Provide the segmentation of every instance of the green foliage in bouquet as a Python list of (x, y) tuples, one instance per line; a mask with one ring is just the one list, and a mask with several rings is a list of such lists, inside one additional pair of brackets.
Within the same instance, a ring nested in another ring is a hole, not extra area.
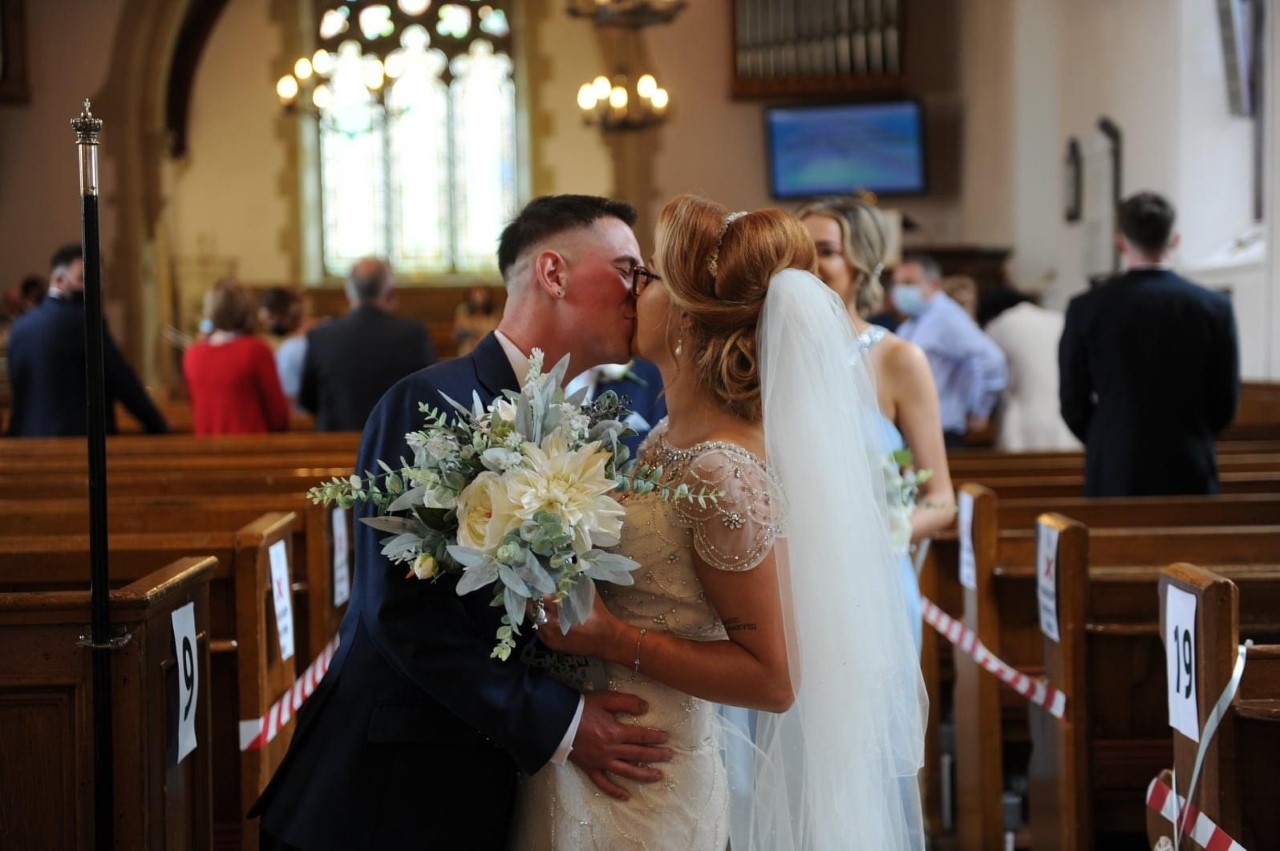
[(609, 391), (587, 404), (584, 391), (566, 399), (562, 386), (568, 367), (567, 355), (548, 373), (542, 373), (542, 352), (534, 350), (528, 380), (519, 392), (509, 391), (486, 408), (475, 394), (470, 409), (447, 397), (455, 416), (423, 403), (424, 427), (405, 436), (414, 457), (393, 467), (379, 458), (381, 472), (334, 479), (308, 492), (314, 502), (349, 508), (357, 504), (372, 504), (376, 514), (360, 521), (389, 535), (381, 540), (383, 555), (394, 564), (407, 565), (407, 576), (430, 581), (446, 574), (458, 575), (456, 591), (460, 596), (493, 586), (492, 606), (505, 608), (492, 656), (504, 660), (511, 656), (529, 601), (553, 594), (561, 608), (561, 625), (565, 631), (589, 617), (595, 597), (592, 579), (630, 585), (637, 562), (608, 550), (619, 543), (624, 511), (612, 494), (619, 491), (658, 495), (665, 500), (715, 501), (718, 493), (663, 483), (663, 468), (640, 468), (620, 439), (636, 434), (624, 423), (629, 413), (619, 396)]

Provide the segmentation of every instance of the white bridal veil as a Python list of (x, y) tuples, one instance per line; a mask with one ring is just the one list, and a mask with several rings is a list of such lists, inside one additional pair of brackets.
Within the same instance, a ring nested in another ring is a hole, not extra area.
[(810, 273), (790, 268), (772, 277), (758, 331), (767, 460), (780, 479), (788, 501), (787, 535), (777, 552), (795, 703), (784, 715), (760, 714), (755, 735), (756, 751), (747, 808), (735, 806), (732, 822), (733, 851), (832, 851), (840, 849), (919, 851), (924, 843), (917, 773), (922, 764), (927, 699), (888, 531), (881, 466), (873, 425), (879, 415), (873, 382), (863, 359), (854, 357), (854, 335), (846, 312), (836, 295)]

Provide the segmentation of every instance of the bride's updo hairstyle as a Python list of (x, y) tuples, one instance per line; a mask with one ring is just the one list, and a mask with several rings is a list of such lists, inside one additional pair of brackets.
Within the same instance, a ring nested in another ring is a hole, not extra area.
[[(816, 271), (817, 257), (813, 240), (797, 218), (776, 208), (732, 215), (723, 206), (694, 195), (682, 195), (669, 202), (661, 211), (657, 225), (655, 256), (675, 311), (671, 315), (688, 317), (683, 346), (692, 350), (696, 381), (736, 415), (757, 423), (761, 417), (760, 381), (757, 366), (757, 326), (771, 276), (784, 268)], [(667, 341), (672, 346), (680, 332), (672, 328)]]

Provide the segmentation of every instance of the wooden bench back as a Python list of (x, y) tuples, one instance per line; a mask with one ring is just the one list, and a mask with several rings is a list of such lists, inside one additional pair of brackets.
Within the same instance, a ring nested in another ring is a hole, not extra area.
[[(268, 748), (239, 752), (239, 721), (262, 717), (294, 684), (299, 668), (298, 656), (282, 659), (272, 596), (271, 547), (284, 546), (294, 576), (291, 530), (299, 521), (293, 512), (268, 513), (235, 531), (125, 533), (109, 537), (110, 574), (117, 580), (131, 580), (148, 574), (154, 566), (187, 554), (211, 554), (220, 560), (210, 585), (210, 617), (212, 660), (210, 683), (215, 696), (213, 737), (214, 803), (215, 821), (235, 825), (247, 847), (256, 847), (256, 826), (249, 826), (242, 818), (282, 759), (292, 732), (291, 722)], [(32, 535), (0, 537), (0, 591), (17, 591), (25, 587), (76, 589), (87, 586), (89, 541), (86, 535)]]
[[(1194, 804), (1224, 831), (1246, 848), (1271, 848), (1280, 843), (1280, 822), (1275, 815), (1273, 786), (1276, 766), (1280, 760), (1280, 644), (1250, 646), (1240, 687), (1205, 754)], [(1174, 564), (1164, 571), (1160, 581), (1161, 637), (1167, 637), (1168, 625), (1164, 602), (1168, 588), (1177, 588), (1196, 598), (1194, 653), (1197, 714), (1202, 726), (1232, 675), (1240, 639), (1250, 637), (1241, 620), (1242, 603), (1252, 591), (1223, 574), (1188, 564)], [(1176, 729), (1170, 729), (1177, 791), (1185, 799), (1199, 745)], [(1154, 843), (1162, 836), (1172, 838), (1172, 824), (1154, 813), (1147, 812), (1148, 838)], [(1175, 775), (1166, 769), (1159, 778), (1172, 789)]]
[[(111, 654), (117, 847), (157, 851), (176, 849), (206, 851), (212, 847), (211, 784), (211, 714), (209, 583), (218, 563), (212, 558), (183, 558), (110, 592), (111, 623), (131, 635), (129, 641)], [(93, 849), (92, 666), (88, 651), (76, 645), (90, 623), (88, 591), (49, 590), (34, 582), (27, 591), (0, 593), (0, 792), (0, 847)], [(197, 748), (177, 765), (170, 740), (179, 667), (173, 634), (172, 611), (194, 603), (200, 684), (196, 708)]]
[[(360, 432), (283, 432), (269, 434), (198, 437), (188, 434), (142, 435), (112, 435), (107, 438), (108, 458), (138, 455), (188, 457), (199, 455), (278, 455), (312, 451), (321, 453), (347, 451), (354, 457), (359, 445)], [(55, 458), (84, 456), (87, 450), (85, 437), (57, 437), (53, 438), (28, 438), (9, 440), (0, 439), (0, 463), (13, 458), (51, 457)]]
[[(1059, 622), (1073, 639), (1089, 631), (1123, 640), (1134, 634), (1149, 642), (1155, 637), (1155, 585), (1159, 567), (1183, 556), (1239, 564), (1274, 561), (1280, 553), (1280, 529), (1273, 527), (1204, 527), (1200, 528), (1087, 530), (1083, 547), (1074, 532), (1062, 542), (1078, 560), (1072, 564), (1060, 561), (1059, 580), (1084, 585), (1066, 588), (1066, 597), (1078, 619)], [(1036, 675), (1049, 666), (1039, 625), (1035, 568), (1035, 531), (998, 531), (996, 496), (985, 488), (966, 484), (962, 489), (974, 499), (972, 530), (977, 588), (964, 590), (963, 619), (991, 651), (1016, 668)], [(959, 652), (955, 658), (956, 749), (961, 840), (964, 847), (998, 848), (1003, 832), (999, 802), (984, 791), (1003, 787), (1002, 706), (1010, 700), (1001, 683)], [(1087, 710), (1103, 737), (1122, 740), (1143, 726), (1131, 719), (1151, 718), (1152, 689), (1139, 693), (1138, 673), (1128, 670), (1116, 687), (1130, 699)], [(1050, 730), (1040, 710), (1032, 710), (1030, 720), (1044, 734), (1062, 734), (1039, 752), (1036, 759), (1053, 767), (1036, 771), (1039, 778), (1068, 777), (1052, 756), (1090, 733), (1071, 727)], [(1073, 700), (1071, 688), (1085, 695), (1084, 666), (1087, 657), (1097, 663), (1099, 653), (1074, 644), (1074, 655), (1053, 662), (1063, 673), (1062, 690)], [(1091, 819), (1078, 808), (1062, 807), (1051, 824), (1089, 825)], [(1117, 566), (1109, 582), (1091, 582), (1105, 565)], [(1114, 784), (1119, 791), (1128, 788), (1122, 778)], [(1077, 833), (1086, 842), (1093, 841), (1090, 833)], [(1143, 671), (1147, 679), (1164, 673)], [(1260, 615), (1275, 627), (1275, 619)], [(1076, 764), (1085, 759), (1075, 752)]]
[[(346, 602), (335, 599), (335, 546), (331, 510), (314, 504), (300, 494), (177, 497), (113, 496), (108, 507), (108, 527), (111, 534), (210, 531), (214, 532), (234, 530), (267, 512), (290, 511), (300, 518), (292, 530), (299, 571), (294, 583), (295, 615), (298, 634), (298, 651), (300, 660), (312, 660), (337, 631), (346, 610)], [(88, 535), (88, 518), (82, 500), (67, 497), (41, 500), (0, 500), (0, 538), (27, 535)], [(346, 528), (348, 586), (354, 569), (352, 516), (349, 511), (342, 517)]]
[[(278, 470), (210, 470), (197, 473), (186, 471), (176, 464), (172, 470), (153, 472), (126, 472), (108, 476), (108, 499), (129, 495), (171, 496), (234, 495), (247, 493), (302, 494), (319, 483), (336, 476), (350, 476), (351, 467), (314, 467)], [(45, 478), (37, 475), (0, 473), (0, 500), (56, 497), (76, 497), (87, 500), (88, 488), (87, 475), (64, 475)]]

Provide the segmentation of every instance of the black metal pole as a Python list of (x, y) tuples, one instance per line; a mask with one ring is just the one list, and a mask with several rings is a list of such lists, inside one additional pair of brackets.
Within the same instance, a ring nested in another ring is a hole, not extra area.
[(93, 690), (95, 846), (99, 851), (114, 849), (114, 780), (112, 740), (111, 671), (110, 652), (113, 646), (110, 624), (107, 529), (106, 410), (103, 345), (104, 332), (102, 302), (99, 234), (98, 135), (103, 123), (92, 116), (87, 98), (81, 115), (70, 122), (76, 132), (80, 172), (84, 276), (89, 488), (91, 621), (90, 649), (93, 663)]

